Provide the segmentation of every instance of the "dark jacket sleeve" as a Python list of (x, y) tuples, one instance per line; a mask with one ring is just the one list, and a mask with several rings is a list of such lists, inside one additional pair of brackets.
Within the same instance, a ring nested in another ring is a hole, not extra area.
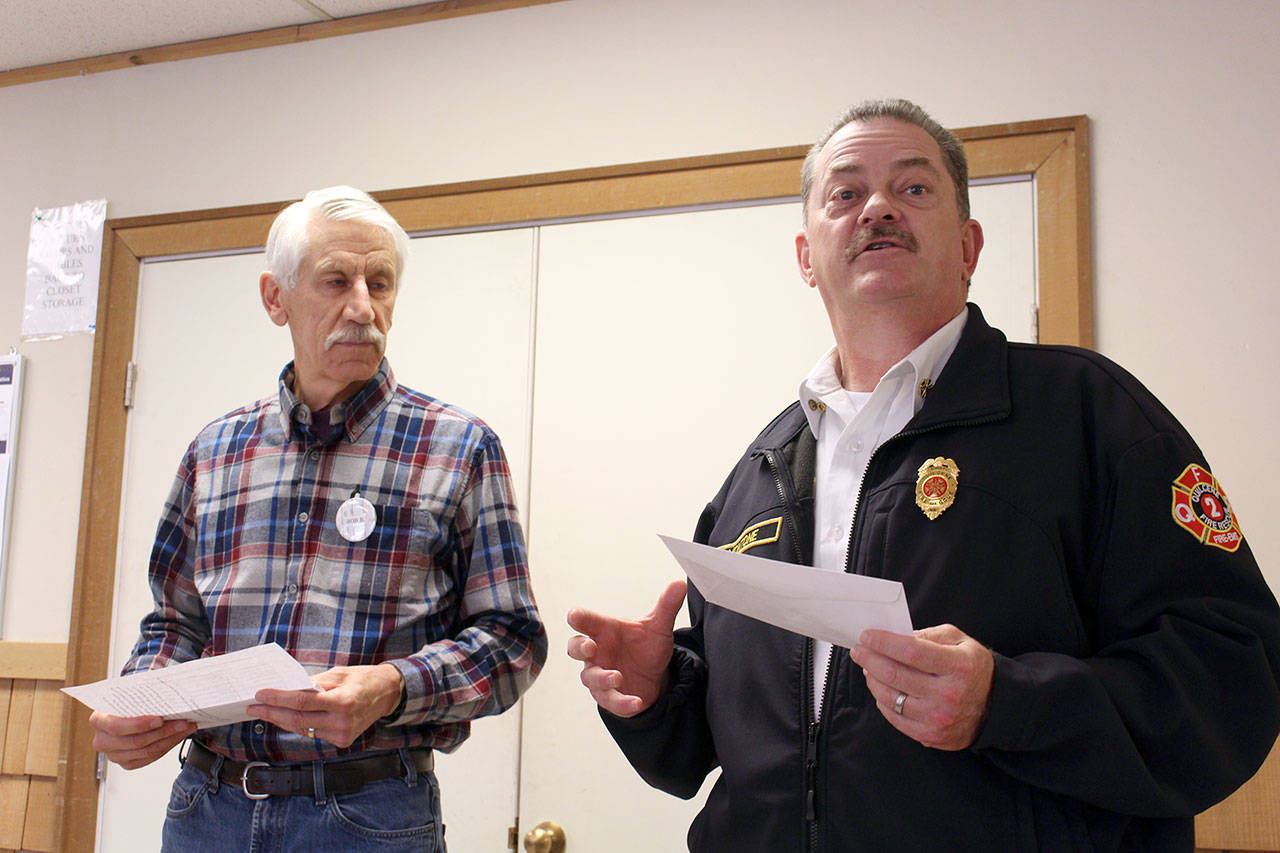
[(601, 708), (599, 712), (608, 730), (638, 774), (651, 786), (684, 799), (695, 797), (706, 776), (717, 764), (704, 710), (706, 663), (686, 649), (677, 645), (669, 670), (672, 686), (655, 705), (635, 717), (620, 718)]
[(1008, 657), (998, 654), (987, 720), (973, 749), (1020, 781), (1118, 812), (1153, 817), (1195, 814), (1229, 795), (1261, 766), (1280, 728), (1280, 611), (1245, 542), (1232, 551), (1201, 541), (1174, 519), (1172, 482), (1184, 465), (1202, 457), (1187, 437), (1167, 430), (1137, 443), (1121, 456), (1109, 494), (1103, 495), (1109, 520), (1099, 535), (1083, 608), (1091, 617), (1095, 654), (1081, 658), (1041, 652)]
[[(707, 775), (719, 765), (706, 714), (706, 690), (708, 669), (703, 652), (701, 624), (705, 601), (690, 583), (687, 598), (691, 627), (675, 631), (673, 656), (668, 668), (669, 688), (652, 707), (631, 718), (618, 717), (601, 708), (599, 712), (609, 732), (637, 773), (651, 786), (685, 799), (695, 797)], [(716, 506), (725, 493), (723, 489), (719, 498), (703, 511), (693, 540), (705, 545), (717, 517)]]

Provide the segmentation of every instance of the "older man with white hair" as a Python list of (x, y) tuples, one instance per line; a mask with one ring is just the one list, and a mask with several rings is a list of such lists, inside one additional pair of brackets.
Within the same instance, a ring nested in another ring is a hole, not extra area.
[(271, 227), (259, 290), (272, 322), (290, 329), (295, 357), (280, 376), (278, 393), (221, 417), (202, 430), (187, 448), (159, 525), (149, 569), (155, 607), (146, 617), (125, 674), (276, 642), (310, 670), (320, 691), (261, 690), (249, 722), (198, 731), (190, 721), (94, 714), (95, 747), (126, 769), (148, 765), (186, 737), (192, 738), (168, 805), (163, 849), (177, 851), (286, 849), (444, 851), (433, 749), (452, 750), (468, 736), (470, 719), (509, 708), (542, 668), (547, 640), (529, 586), (525, 547), (504, 454), (494, 431), (474, 416), (398, 384), (383, 354), (409, 245), (404, 229), (371, 196), (346, 186), (315, 191), (283, 210)]

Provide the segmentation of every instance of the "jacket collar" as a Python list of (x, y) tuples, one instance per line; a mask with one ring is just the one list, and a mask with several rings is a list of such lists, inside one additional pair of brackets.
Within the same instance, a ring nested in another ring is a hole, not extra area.
[(1008, 344), (1004, 334), (986, 322), (977, 306), (970, 302), (968, 321), (954, 352), (926, 397), (924, 404), (903, 430), (924, 430), (947, 424), (997, 420), (1009, 417), (1011, 406), (1008, 372)]
[[(945, 425), (998, 420), (1009, 417), (1011, 405), (1008, 375), (1008, 343), (1003, 333), (986, 322), (978, 306), (968, 303), (969, 315), (956, 348), (928, 393), (923, 405), (903, 431), (927, 430)], [(795, 439), (797, 433), (808, 424), (800, 402), (795, 402), (780, 415), (756, 438), (751, 451), (777, 450)]]

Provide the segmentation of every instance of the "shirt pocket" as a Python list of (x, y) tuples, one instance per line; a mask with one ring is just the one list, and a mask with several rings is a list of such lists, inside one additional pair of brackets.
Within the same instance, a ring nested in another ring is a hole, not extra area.
[(457, 557), (453, 540), (434, 513), (420, 507), (389, 504), (375, 504), (376, 522), (366, 539), (351, 543), (342, 537), (331, 517), (320, 535), (320, 544), (307, 585), (308, 611), (328, 611), (333, 622), (349, 629), (353, 637), (368, 636), (371, 643), (385, 642), (388, 637), (422, 621), (425, 616), (449, 611), (457, 597), (455, 571)]

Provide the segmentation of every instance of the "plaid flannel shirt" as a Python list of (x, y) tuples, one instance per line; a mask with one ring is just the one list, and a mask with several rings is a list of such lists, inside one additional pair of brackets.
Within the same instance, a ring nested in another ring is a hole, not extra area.
[[(279, 394), (229, 414), (205, 427), (187, 448), (158, 527), (149, 569), (156, 609), (142, 619), (141, 635), (123, 672), (141, 671), (275, 641), (313, 674), (338, 665), (394, 664), (405, 678), (405, 700), (392, 716), (379, 721), (345, 750), (255, 721), (201, 731), (198, 736), (208, 747), (237, 760), (292, 761), (421, 745), (450, 751), (469, 735), (469, 719), (503, 711), (531, 684), (546, 658), (547, 640), (529, 585), (525, 546), (513, 499), (508, 467), (498, 438), (486, 424), (466, 412), (397, 385), (385, 359), (376, 376), (351, 398), (330, 410), (335, 434), (321, 441), (310, 426), (310, 412), (290, 391), (292, 364), (281, 375)], [(334, 524), (338, 508), (357, 491), (376, 507), (376, 527), (364, 541), (347, 542)]]

